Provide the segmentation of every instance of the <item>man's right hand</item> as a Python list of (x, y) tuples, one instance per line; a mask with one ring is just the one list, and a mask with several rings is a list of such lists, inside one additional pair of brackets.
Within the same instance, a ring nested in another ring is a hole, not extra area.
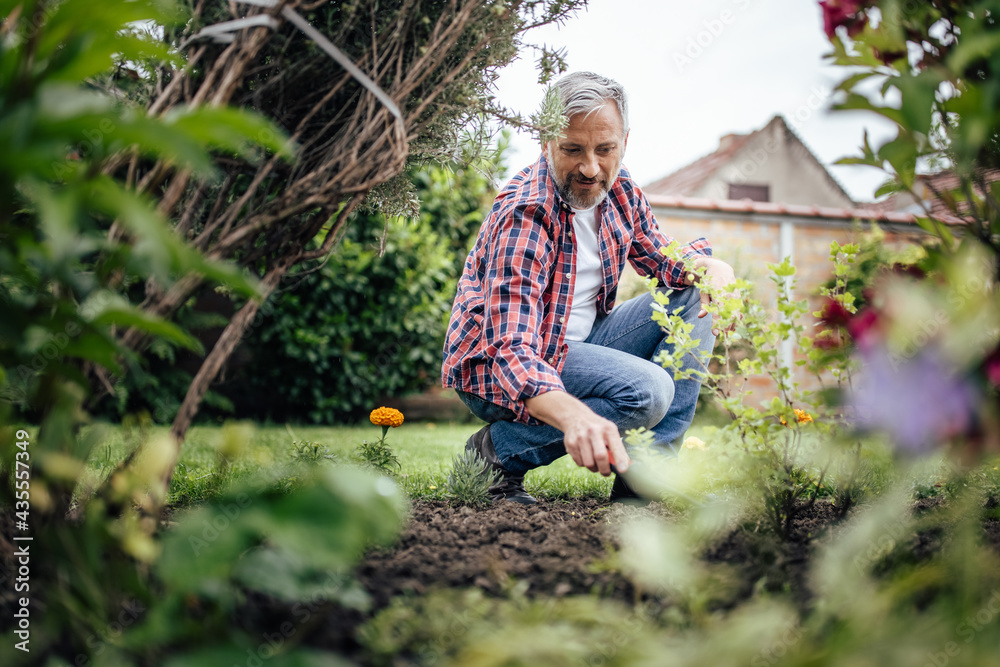
[(531, 416), (562, 431), (567, 452), (577, 465), (606, 476), (610, 475), (612, 463), (618, 473), (625, 473), (628, 469), (630, 460), (615, 424), (595, 413), (577, 398), (563, 391), (552, 391), (526, 400), (525, 404)]

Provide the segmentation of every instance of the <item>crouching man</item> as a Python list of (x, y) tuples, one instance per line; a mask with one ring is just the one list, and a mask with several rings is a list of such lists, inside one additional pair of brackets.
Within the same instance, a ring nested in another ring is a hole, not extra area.
[[(697, 380), (676, 381), (653, 360), (666, 345), (664, 332), (652, 320), (651, 293), (615, 305), (617, 287), (625, 262), (673, 291), (670, 310), (680, 308), (683, 319), (696, 325), (691, 335), (710, 351), (716, 338), (704, 307), (709, 300), (701, 295), (685, 265), (706, 268), (705, 279), (721, 289), (735, 280), (731, 266), (712, 257), (708, 241), (698, 238), (683, 249), (684, 264), (667, 258), (661, 252), (671, 241), (658, 227), (645, 197), (621, 165), (629, 134), (627, 98), (619, 83), (588, 72), (568, 74), (554, 84), (569, 122), (560, 138), (546, 143), (537, 161), (517, 174), (499, 193), (469, 255), (457, 291), (444, 350), (443, 385), (454, 388), (473, 413), (488, 424), (469, 438), (466, 448), (474, 451), (500, 478), (490, 489), (492, 501), (537, 502), (523, 488), (524, 473), (569, 454), (576, 464), (603, 475), (626, 472), (631, 462), (620, 435), (629, 428), (646, 427), (654, 433), (656, 446), (671, 449), (693, 420), (699, 389)], [(635, 497), (620, 473), (616, 475), (611, 500)]]

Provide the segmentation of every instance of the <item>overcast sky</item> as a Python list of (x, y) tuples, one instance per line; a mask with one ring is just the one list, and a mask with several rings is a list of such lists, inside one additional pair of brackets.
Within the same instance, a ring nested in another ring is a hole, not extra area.
[[(570, 70), (590, 70), (620, 81), (629, 93), (631, 132), (624, 162), (638, 182), (644, 185), (717, 149), (719, 138), (728, 133), (746, 133), (762, 127), (779, 112), (856, 201), (869, 201), (884, 178), (875, 168), (830, 165), (840, 157), (857, 154), (866, 126), (874, 139), (883, 141), (893, 135), (889, 124), (866, 112), (829, 112), (831, 90), (844, 76), (842, 69), (826, 65), (822, 55), (832, 50), (824, 35), (818, 2), (810, 0), (591, 0), (589, 8), (562, 26), (537, 29), (527, 34), (527, 42), (565, 48)], [(522, 59), (507, 68), (497, 83), (500, 103), (526, 114), (536, 110), (544, 92), (537, 80), (533, 53), (526, 51)], [(513, 173), (537, 158), (538, 146), (527, 133), (516, 135), (508, 166)]]

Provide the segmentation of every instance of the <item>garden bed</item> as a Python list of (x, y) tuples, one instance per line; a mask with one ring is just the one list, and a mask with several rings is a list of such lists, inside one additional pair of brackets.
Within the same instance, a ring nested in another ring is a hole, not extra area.
[[(638, 602), (655, 617), (675, 603), (666, 595), (640, 590), (623, 572), (617, 555), (619, 526), (628, 520), (645, 514), (670, 519), (671, 512), (658, 502), (644, 507), (613, 505), (602, 499), (544, 500), (531, 507), (505, 502), (478, 510), (438, 501), (414, 501), (405, 529), (391, 548), (371, 549), (355, 570), (355, 577), (371, 599), (366, 610), (323, 601), (290, 604), (250, 591), (235, 620), (249, 636), (264, 636), (290, 623), (295, 626), (296, 642), (341, 654), (362, 665), (378, 662), (359, 638), (359, 630), (383, 611), (402, 600), (418, 601), (438, 591), (475, 590), (492, 599), (519, 597), (543, 602), (589, 595), (633, 609)], [(725, 566), (725, 584), (714, 591), (706, 610), (735, 609), (763, 590), (785, 598), (807, 614), (814, 600), (807, 577), (814, 551), (839, 515), (831, 504), (822, 499), (810, 507), (801, 507), (789, 536), (782, 540), (763, 528), (747, 524), (722, 533), (701, 555), (703, 562)], [(943, 531), (931, 525), (896, 540), (907, 559), (922, 561), (941, 551)], [(982, 540), (1000, 554), (1000, 519), (984, 518)], [(947, 506), (941, 497), (915, 500), (911, 508), (916, 515), (930, 517)], [(2, 559), (7, 566), (12, 562), (9, 540), (3, 539)], [(11, 534), (9, 515), (0, 517), (5, 537)]]
[[(357, 578), (371, 597), (373, 606), (368, 613), (336, 606), (318, 608), (313, 629), (304, 636), (305, 643), (338, 652), (363, 662), (365, 658), (356, 636), (357, 628), (390, 604), (395, 597), (418, 597), (442, 589), (478, 589), (490, 596), (503, 597), (516, 593), (530, 598), (543, 599), (592, 594), (630, 606), (640, 601), (653, 611), (670, 606), (671, 600), (637, 589), (616, 564), (617, 530), (622, 522), (641, 514), (664, 516), (669, 512), (657, 502), (644, 507), (617, 505), (594, 499), (541, 501), (533, 507), (503, 502), (478, 511), (440, 501), (415, 501), (404, 533), (392, 548), (372, 550), (356, 569)], [(712, 602), (716, 608), (731, 608), (752, 595), (755, 585), (789, 592), (802, 605), (812, 598), (804, 582), (813, 542), (835, 521), (836, 512), (830, 504), (821, 502), (802, 512), (788, 542), (742, 528), (731, 531), (702, 555), (705, 560), (732, 566), (731, 585)], [(257, 627), (276, 627), (290, 611), (271, 600), (255, 597), (251, 603)]]

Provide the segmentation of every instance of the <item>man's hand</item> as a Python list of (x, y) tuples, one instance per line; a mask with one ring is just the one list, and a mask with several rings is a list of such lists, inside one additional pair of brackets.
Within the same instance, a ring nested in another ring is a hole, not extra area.
[(531, 416), (562, 431), (567, 452), (577, 465), (606, 476), (610, 475), (612, 463), (618, 473), (625, 473), (628, 469), (630, 460), (623, 444), (616, 425), (595, 413), (577, 398), (563, 391), (552, 391), (526, 400), (525, 403)]
[[(725, 262), (715, 258), (703, 256), (698, 256), (691, 262), (696, 269), (705, 268), (703, 277), (699, 277), (696, 273), (689, 273), (687, 277), (688, 284), (693, 284), (705, 282), (716, 291), (720, 291), (728, 297), (738, 296), (734, 292), (725, 289), (737, 280), (731, 266)], [(711, 302), (711, 297), (707, 290), (702, 290), (700, 294), (701, 302), (701, 309), (697, 318), (704, 318), (708, 313), (707, 307)], [(718, 336), (720, 331), (716, 328), (712, 328), (713, 335)], [(726, 331), (733, 331), (736, 325), (735, 321)]]

